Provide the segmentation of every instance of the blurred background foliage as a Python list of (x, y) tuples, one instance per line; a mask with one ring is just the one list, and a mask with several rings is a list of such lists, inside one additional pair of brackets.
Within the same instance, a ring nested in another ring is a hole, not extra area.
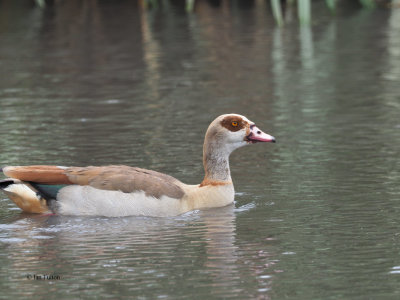
[[(300, 25), (307, 25), (311, 23), (312, 19), (312, 3), (315, 2), (325, 1), (327, 8), (332, 12), (330, 13), (335, 14), (337, 7), (341, 5), (348, 5), (350, 1), (360, 6), (360, 9), (375, 9), (377, 6), (386, 7), (400, 6), (400, 0), (313, 0), (258, 0), (206, 0), (215, 6), (219, 6), (228, 1), (232, 6), (252, 6), (260, 2), (265, 1), (270, 3), (271, 12), (273, 15), (278, 26), (283, 26), (285, 23), (285, 16), (287, 11), (297, 7), (297, 14)], [(182, 7), (185, 7), (186, 11), (193, 14), (196, 10), (196, 3), (204, 0), (138, 0), (141, 6), (146, 9), (156, 9), (166, 5), (170, 5), (170, 3), (176, 3), (181, 2)], [(34, 0), (39, 7), (44, 7), (60, 0)]]

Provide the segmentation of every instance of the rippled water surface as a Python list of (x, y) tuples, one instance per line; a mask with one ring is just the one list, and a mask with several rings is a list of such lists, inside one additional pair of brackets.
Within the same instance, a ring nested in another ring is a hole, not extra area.
[[(28, 1), (0, 1), (0, 165), (50, 164), (61, 165), (83, 165), (126, 164), (165, 172), (187, 183), (199, 183), (202, 178), (202, 142), (207, 125), (219, 114), (234, 112), (245, 115), (278, 139), (278, 144), (257, 144), (237, 150), (231, 157), (231, 168), (236, 191), (236, 204), (224, 208), (193, 212), (174, 218), (127, 217), (123, 218), (36, 216), (23, 214), (4, 194), (0, 195), (0, 298), (75, 298), (128, 296), (133, 298), (204, 299), (400, 299), (400, 9), (363, 10), (349, 4), (341, 6), (335, 16), (331, 16), (323, 1), (313, 3), (313, 27), (299, 28), (293, 11), (287, 11), (288, 24), (282, 29), (276, 28), (264, 1), (198, 1), (195, 14), (185, 14), (183, 2), (175, 1), (147, 10), (134, 1), (60, 1), (41, 9)], [(34, 280), (40, 275), (49, 275), (49, 280)]]

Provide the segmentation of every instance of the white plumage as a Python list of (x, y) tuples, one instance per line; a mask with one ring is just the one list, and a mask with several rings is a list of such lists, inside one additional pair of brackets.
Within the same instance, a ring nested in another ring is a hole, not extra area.
[[(32, 166), (18, 167), (3, 167), (3, 173), (12, 178), (0, 181), (0, 186), (15, 203), (26, 212), (37, 213), (48, 212), (50, 202), (55, 204), (50, 206), (54, 212), (66, 215), (94, 215), (111, 217), (136, 215), (164, 217), (178, 215), (192, 210), (199, 209), (224, 206), (234, 202), (234, 189), (230, 173), (229, 156), (237, 148), (258, 142), (275, 142), (275, 138), (259, 130), (255, 124), (243, 116), (235, 114), (220, 115), (209, 126), (205, 136), (203, 150), (203, 162), (205, 173), (203, 181), (197, 185), (188, 185), (170, 176), (154, 171), (125, 166), (86, 167)], [(50, 186), (64, 184), (68, 186), (62, 188), (56, 193), (58, 187), (44, 189), (43, 184)]]

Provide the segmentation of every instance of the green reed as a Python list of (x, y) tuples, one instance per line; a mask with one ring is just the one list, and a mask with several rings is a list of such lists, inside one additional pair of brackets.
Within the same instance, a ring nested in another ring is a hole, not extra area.
[(278, 26), (282, 26), (283, 24), (282, 10), (281, 5), (281, 0), (271, 0), (271, 4), (273, 15), (278, 25)]
[(325, 1), (327, 6), (331, 12), (335, 12), (336, 8), (336, 0), (327, 0)]
[[(288, 0), (287, 3), (289, 5), (297, 5), (298, 18), (301, 25), (309, 25), (311, 22), (311, 0)], [(283, 15), (282, 11), (281, 4), (280, 5), (281, 0), (271, 0), (271, 4), (273, 15), (278, 26), (282, 26), (284, 24), (284, 20), (282, 16)], [(376, 5), (376, 0), (359, 0), (360, 4), (365, 8), (369, 9), (373, 9)], [(333, 13), (335, 13), (338, 0), (324, 0), (329, 10)]]
[(194, 8), (195, 0), (186, 0), (186, 11), (189, 12), (193, 12), (194, 10)]
[(371, 9), (375, 7), (376, 6), (376, 2), (373, 0), (360, 0), (361, 5), (365, 8)]
[(299, 0), (297, 1), (298, 11), (298, 15), (299, 21), (301, 25), (308, 25), (311, 21), (311, 5), (310, 0)]

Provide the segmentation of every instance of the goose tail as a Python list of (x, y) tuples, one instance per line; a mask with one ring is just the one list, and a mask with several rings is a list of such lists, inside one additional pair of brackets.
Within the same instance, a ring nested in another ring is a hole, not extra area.
[(51, 212), (47, 205), (46, 199), (42, 198), (40, 194), (28, 183), (21, 181), (17, 179), (8, 178), (0, 181), (0, 189), (20, 208), (25, 212), (32, 213), (47, 213)]

